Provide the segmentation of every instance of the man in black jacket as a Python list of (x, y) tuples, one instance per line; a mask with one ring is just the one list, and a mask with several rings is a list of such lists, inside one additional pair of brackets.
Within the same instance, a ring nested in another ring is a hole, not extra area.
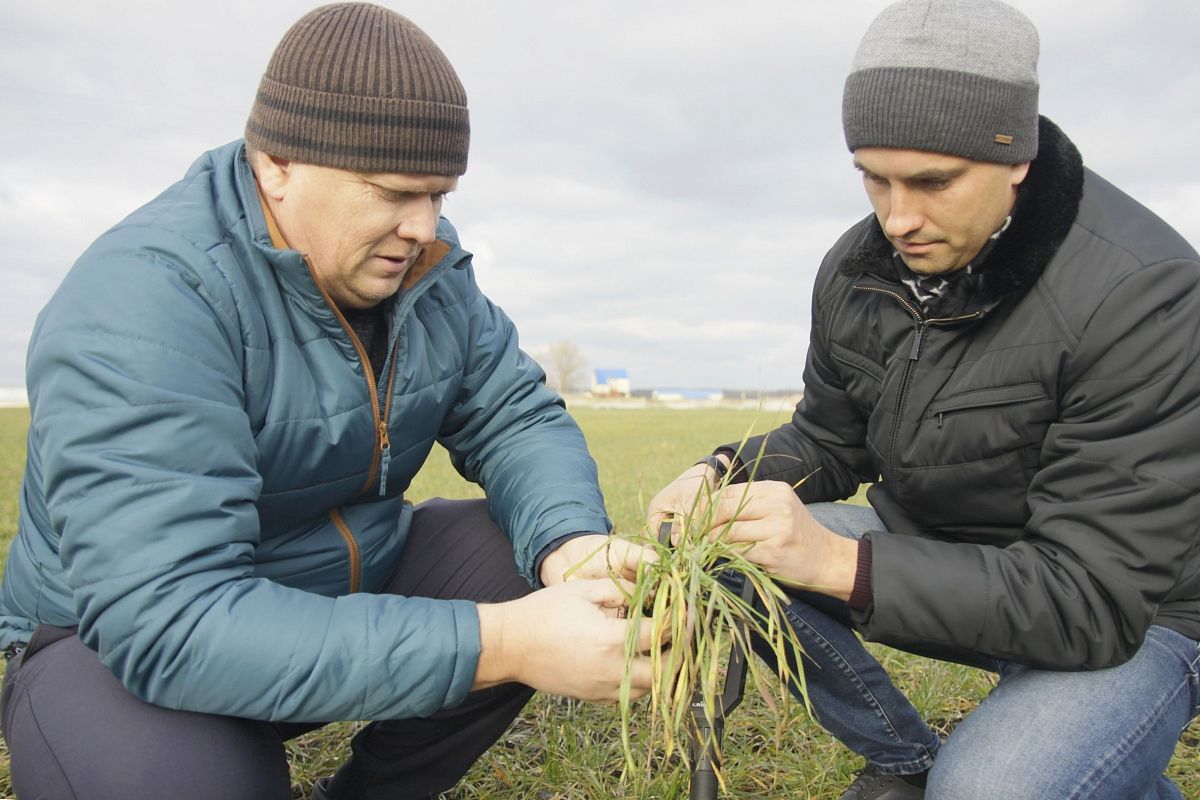
[[(1178, 798), (1179, 790), (1163, 774), (1180, 733), (1197, 712), (1200, 646), (1200, 262), (1194, 249), (1160, 219), (1086, 168), (1070, 139), (1037, 112), (1037, 33), (1025, 16), (994, 0), (907, 0), (887, 8), (866, 32), (843, 91), (843, 130), (875, 213), (845, 233), (824, 259), (815, 287), (804, 397), (790, 422), (761, 438), (723, 447), (664, 489), (651, 505), (651, 519), (687, 511), (701, 481), (724, 481), (714, 522), (794, 590), (793, 621), (816, 669), (807, 669), (808, 690), (820, 722), (868, 763), (843, 800), (931, 798)], [(942, 744), (852, 633), (900, 649), (995, 670), (1000, 679), (982, 704)], [(839, 504), (868, 482), (870, 507)]]

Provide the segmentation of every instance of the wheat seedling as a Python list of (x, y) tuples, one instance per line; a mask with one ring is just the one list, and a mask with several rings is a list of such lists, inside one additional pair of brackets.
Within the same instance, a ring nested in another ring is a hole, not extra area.
[[(702, 481), (687, 513), (675, 516), (673, 541), (662, 542), (647, 531), (622, 537), (652, 550), (656, 557), (642, 562), (629, 601), (630, 633), (626, 643), (626, 658), (630, 664), (637, 655), (639, 622), (648, 618), (652, 624), (651, 656), (654, 680), (649, 696), (648, 749), (643, 768), (652, 769), (656, 750), (661, 750), (661, 763), (669, 763), (675, 755), (683, 766), (691, 767), (690, 743), (715, 753), (715, 766), (720, 764), (720, 742), (714, 729), (698, 727), (693, 703), (700, 703), (707, 720), (716, 720), (729, 648), (738, 645), (746, 656), (746, 667), (760, 693), (782, 722), (790, 698), (789, 686), (794, 683), (806, 699), (803, 671), (792, 668), (800, 663), (802, 649), (783, 611), (790, 598), (765, 570), (745, 557), (750, 544), (728, 541), (729, 524), (713, 529), (712, 503), (720, 492), (740, 490), (726, 478), (715, 488)], [(620, 698), (622, 732), (627, 774), (638, 770), (630, 735), (632, 711), (628, 669)], [(763, 642), (775, 661), (777, 683), (767, 680), (768, 667), (752, 655), (751, 640), (755, 637)], [(753, 587), (752, 604), (742, 599), (740, 581), (747, 581)], [(724, 778), (718, 765), (715, 775), (725, 790)]]

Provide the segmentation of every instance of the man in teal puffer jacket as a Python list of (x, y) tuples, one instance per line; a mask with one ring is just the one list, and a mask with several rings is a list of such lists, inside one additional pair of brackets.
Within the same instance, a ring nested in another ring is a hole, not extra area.
[[(0, 643), (8, 656), (2, 721), (16, 790), (22, 797), (150, 798), (291, 798), (283, 740), (330, 720), (376, 720), (355, 737), (351, 759), (314, 797), (423, 797), (449, 788), (504, 730), (535, 688), (597, 701), (616, 699), (624, 666), (623, 598), (597, 545), (610, 525), (582, 435), (518, 343), (512, 322), (477, 289), (470, 260), (439, 207), (466, 167), (469, 132), (465, 93), (441, 50), (407, 19), (377, 6), (352, 2), (315, 9), (288, 30), (267, 67), (242, 141), (203, 154), (182, 180), (101, 237), (78, 261), (40, 317), (28, 355), (32, 420), (19, 524), (0, 595)], [(485, 501), (406, 503), (404, 493), (436, 441), (446, 446), (459, 473), (485, 488)], [(635, 694), (648, 684), (647, 664), (638, 662), (634, 674)], [(610, 557), (634, 563), (639, 553), (613, 548)], [(565, 568), (583, 562), (575, 581), (563, 582)]]

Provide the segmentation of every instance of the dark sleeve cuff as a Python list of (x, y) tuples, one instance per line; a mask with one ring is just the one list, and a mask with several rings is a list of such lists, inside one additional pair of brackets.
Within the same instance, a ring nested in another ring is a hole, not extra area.
[(859, 539), (856, 573), (852, 592), (847, 602), (848, 606), (852, 609), (861, 611), (869, 608), (873, 601), (873, 593), (871, 581), (872, 557), (872, 546), (870, 533)]
[(728, 483), (734, 484), (741, 483), (746, 483), (748, 480), (748, 473), (743, 463), (734, 449), (727, 447), (720, 447), (712, 455), (726, 455), (730, 461), (730, 466), (728, 472), (729, 476)]
[(578, 537), (590, 535), (598, 535), (593, 531), (580, 531), (566, 534), (551, 541), (547, 544), (537, 553), (533, 567), (533, 575), (536, 582), (535, 588), (545, 588), (540, 576), (542, 564), (546, 557), (567, 541)]

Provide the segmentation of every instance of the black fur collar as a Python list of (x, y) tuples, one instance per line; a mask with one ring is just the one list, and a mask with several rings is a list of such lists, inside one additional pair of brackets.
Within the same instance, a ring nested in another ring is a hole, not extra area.
[[(1066, 237), (1077, 215), (1083, 187), (1083, 164), (1078, 150), (1060, 129), (1044, 116), (1039, 121), (1039, 151), (1019, 191), (1011, 225), (978, 266), (979, 282), (974, 302), (987, 306), (1011, 297), (1023, 295), (1039, 277)], [(872, 217), (867, 232), (859, 244), (840, 265), (840, 271), (849, 275), (870, 273), (893, 282), (900, 280), (893, 259), (894, 249)]]

